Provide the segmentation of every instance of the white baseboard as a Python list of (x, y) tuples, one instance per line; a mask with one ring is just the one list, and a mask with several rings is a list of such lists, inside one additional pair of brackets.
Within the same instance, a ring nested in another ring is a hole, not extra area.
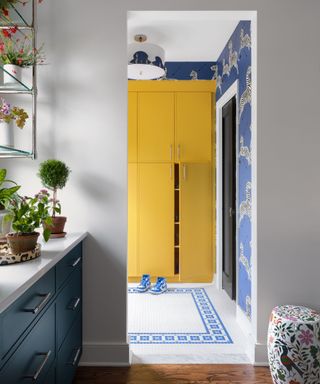
[(236, 319), (243, 333), (247, 336), (253, 337), (252, 336), (252, 324), (251, 322), (240, 307), (237, 304), (236, 309)]
[(267, 344), (257, 343), (255, 344), (255, 348), (254, 365), (257, 366), (269, 366), (268, 361), (268, 355), (267, 348)]
[(129, 343), (89, 343), (87, 342), (83, 344), (83, 352), (79, 366), (130, 366), (130, 360)]

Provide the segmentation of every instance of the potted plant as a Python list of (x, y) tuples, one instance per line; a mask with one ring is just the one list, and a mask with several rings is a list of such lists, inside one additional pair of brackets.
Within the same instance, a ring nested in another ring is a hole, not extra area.
[[(48, 227), (52, 222), (48, 207), (49, 207), (49, 200), (47, 195), (40, 193), (32, 197), (27, 197), (29, 196), (21, 197), (21, 196), (11, 199), (9, 207), (9, 211), (12, 219), (12, 228), (14, 232), (11, 232), (6, 235), (7, 241), (12, 252), (10, 253), (17, 254), (34, 250), (36, 247), (37, 241), (40, 233), (35, 230), (41, 227), (43, 228), (43, 237), (45, 241), (48, 241), (50, 234), (50, 230)], [(47, 224), (45, 228), (42, 227), (43, 223)]]
[(44, 187), (48, 188), (53, 192), (53, 196), (51, 200), (52, 206), (52, 224), (49, 228), (52, 234), (52, 237), (64, 237), (65, 235), (64, 229), (65, 223), (67, 219), (65, 216), (55, 216), (61, 213), (61, 206), (57, 198), (57, 193), (58, 189), (64, 188), (70, 174), (70, 170), (65, 163), (59, 160), (50, 159), (45, 161), (40, 164), (38, 176), (39, 176)]
[[(0, 230), (1, 228), (0, 237), (0, 241), (4, 241), (6, 237), (6, 234), (10, 232), (11, 226), (11, 222), (9, 212), (6, 208), (13, 197), (21, 187), (14, 182), (14, 181), (6, 179), (7, 172), (6, 169), (0, 169)], [(6, 185), (10, 184), (12, 185), (10, 187), (6, 187)]]
[(32, 46), (32, 35), (24, 34), (22, 39), (14, 37), (19, 28), (13, 25), (13, 27), (2, 29), (0, 36), (0, 60), (3, 65), (4, 74), (3, 81), (4, 85), (9, 86), (17, 86), (22, 85), (22, 68), (24, 68), (39, 64), (43, 64), (45, 59), (43, 51), (43, 45), (38, 49)]
[(14, 147), (13, 130), (13, 122), (15, 122), (16, 126), (22, 129), (25, 125), (26, 121), (29, 116), (25, 110), (16, 106), (11, 107), (11, 106), (4, 98), (0, 98), (0, 146)]

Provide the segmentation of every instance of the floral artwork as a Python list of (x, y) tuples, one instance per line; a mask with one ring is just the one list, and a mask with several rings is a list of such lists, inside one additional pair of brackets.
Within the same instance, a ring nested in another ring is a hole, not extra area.
[(320, 384), (320, 314), (308, 308), (299, 306), (286, 305), (274, 308), (270, 318), (268, 337), (268, 353), (270, 368), (274, 384)]

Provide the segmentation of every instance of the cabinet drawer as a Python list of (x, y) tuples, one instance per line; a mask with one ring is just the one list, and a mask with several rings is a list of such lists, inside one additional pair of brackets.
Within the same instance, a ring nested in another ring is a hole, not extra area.
[(48, 383), (44, 380), (55, 358), (55, 307), (53, 304), (37, 323), (19, 347), (0, 373), (0, 382), (7, 384), (27, 384), (32, 382), (43, 383)]
[(55, 293), (55, 278), (54, 269), (52, 269), (23, 294), (14, 304), (9, 307), (2, 317), (2, 326), (1, 333), (3, 334), (2, 341), (1, 357), (2, 359), (33, 320), (35, 320), (44, 309)]
[(81, 266), (82, 258), (82, 243), (80, 243), (74, 248), (57, 264), (56, 269), (56, 284), (57, 290), (59, 289), (73, 271)]
[(82, 327), (81, 316), (79, 315), (77, 319), (73, 325), (64, 342), (61, 349), (58, 354), (57, 369), (57, 383), (71, 384), (79, 361), (81, 356), (82, 350)]
[(82, 304), (81, 283), (81, 270), (79, 267), (71, 276), (70, 280), (68, 282), (64, 287), (60, 293), (58, 297), (56, 302), (57, 310), (57, 347), (59, 351), (61, 344), (65, 338), (67, 333), (79, 312), (81, 311)]
[(56, 362), (53, 362), (53, 363), (50, 368), (43, 381), (43, 384), (56, 384)]

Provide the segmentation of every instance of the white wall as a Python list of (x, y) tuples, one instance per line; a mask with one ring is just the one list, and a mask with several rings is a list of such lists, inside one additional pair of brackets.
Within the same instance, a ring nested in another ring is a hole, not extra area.
[(87, 229), (91, 235), (86, 242), (84, 270), (84, 328), (85, 350), (83, 361), (87, 363), (126, 363), (128, 358), (126, 342), (126, 220), (127, 183), (126, 40), (126, 10), (258, 10), (258, 103), (257, 162), (258, 176), (257, 195), (258, 209), (257, 232), (258, 236), (257, 343), (257, 361), (264, 361), (266, 333), (269, 313), (274, 305), (282, 303), (302, 303), (320, 309), (319, 291), (320, 249), (320, 220), (318, 154), (320, 131), (318, 122), (320, 78), (319, 24), (320, 4), (317, 0), (183, 0), (125, 0), (121, 1), (111, 0), (47, 0), (40, 7), (40, 39), (46, 42), (49, 65), (39, 69), (40, 94), (39, 115), (39, 161), (21, 160), (1, 161), (1, 166), (10, 167), (10, 175), (23, 184), (25, 193), (34, 192), (40, 185), (35, 175), (39, 162), (45, 158), (54, 156), (67, 162), (73, 172), (68, 186), (60, 195), (65, 213), (69, 218), (67, 230)]

